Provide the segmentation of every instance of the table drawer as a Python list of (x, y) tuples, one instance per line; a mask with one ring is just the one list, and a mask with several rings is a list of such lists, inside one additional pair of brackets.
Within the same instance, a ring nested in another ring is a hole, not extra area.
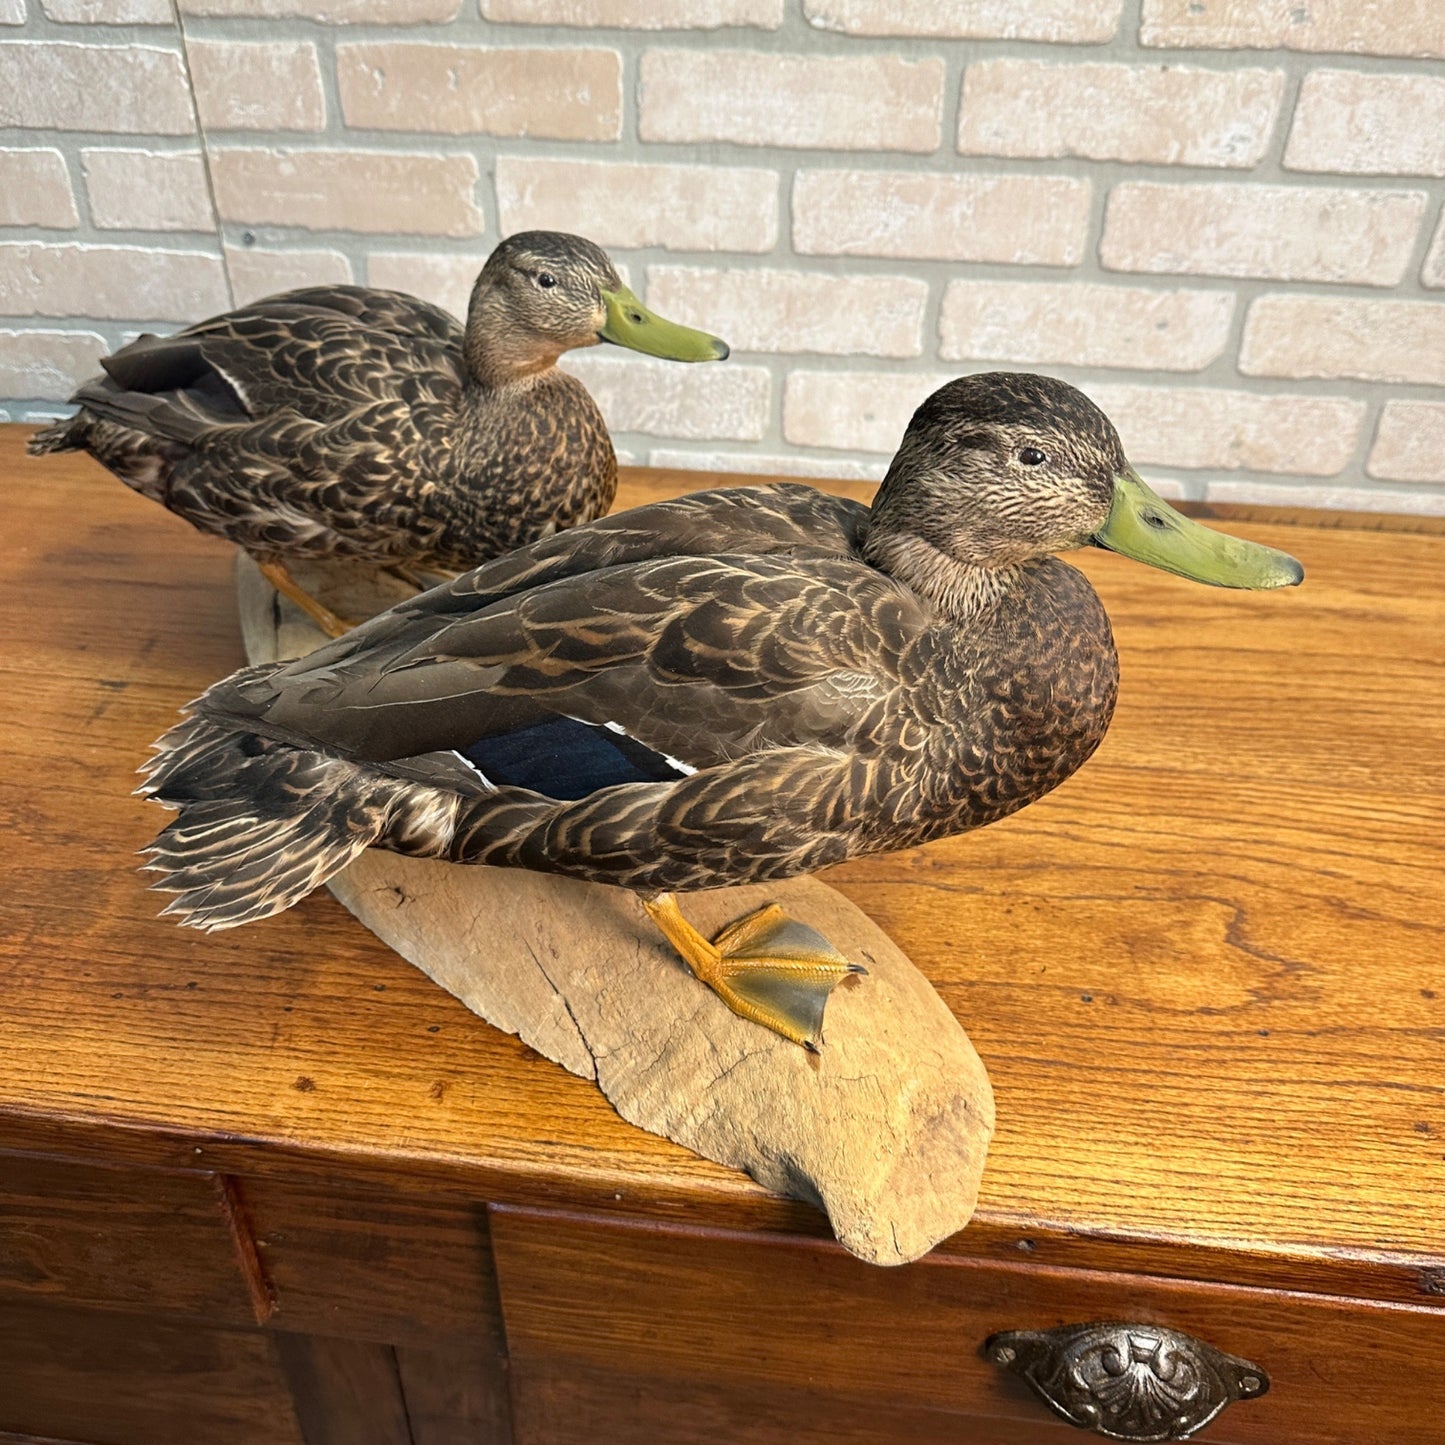
[(214, 1322), (253, 1324), (264, 1318), (270, 1305), (243, 1231), (235, 1216), (226, 1181), (216, 1174), (167, 1172), (77, 1163), (24, 1154), (0, 1153), (0, 1299), (132, 1309), (203, 1316)]
[[(519, 1370), (570, 1360), (586, 1369), (732, 1389), (776, 1387), (838, 1398), (1051, 1426), (1054, 1416), (1020, 1381), (982, 1357), (982, 1341), (999, 1331), (1111, 1320), (1174, 1328), (1261, 1366), (1272, 1382), (1268, 1394), (1229, 1406), (1202, 1437), (1245, 1445), (1439, 1445), (1445, 1442), (1445, 1391), (1438, 1368), (1445, 1351), (1445, 1313), (1342, 1299), (1120, 1274), (954, 1259), (930, 1259), (899, 1269), (870, 1268), (823, 1241), (698, 1232), (520, 1210), (496, 1210), (491, 1229), (509, 1348)], [(902, 1424), (894, 1439), (912, 1442), (917, 1436)]]

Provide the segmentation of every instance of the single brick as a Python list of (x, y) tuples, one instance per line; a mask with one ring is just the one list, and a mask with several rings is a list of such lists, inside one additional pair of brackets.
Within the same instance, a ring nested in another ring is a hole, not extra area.
[[(1303, 79), (1284, 160), (1287, 169), (1362, 174), (1445, 175), (1445, 75), (1364, 74), (1346, 71), (1316, 70)], [(1445, 9), (1442, 5), (1439, 21), (1445, 30)]]
[(182, 14), (212, 17), (298, 18), (333, 24), (349, 23), (398, 25), (444, 23), (456, 18), (461, 8), (461, 0), (177, 0)]
[(1445, 288), (1445, 209), (1442, 209), (1441, 217), (1428, 253), (1422, 267), (1421, 282), (1423, 286), (1433, 289)]
[(801, 170), (796, 176), (792, 199), (794, 249), (805, 254), (837, 254), (1020, 264), (1077, 265), (1083, 258), (1088, 229), (1091, 188), (1088, 181), (1071, 177), (834, 170)]
[(935, 390), (953, 378), (952, 373), (850, 372), (813, 372), (795, 369), (786, 378), (783, 402), (783, 433), (786, 440), (796, 445), (891, 454), (896, 450), (915, 410)]
[(940, 328), (940, 356), (946, 359), (983, 359), (1016, 362), (1188, 371), (1201, 370), (1224, 352), (1235, 298), (1228, 291), (1168, 290), (1100, 284), (955, 280), (945, 291)]
[(560, 140), (615, 140), (621, 135), (621, 57), (614, 50), (570, 48), (547, 49), (470, 47), (390, 42), (338, 45), (337, 70), (341, 109), (348, 126), (464, 135), (481, 134)]
[(504, 23), (610, 27), (647, 30), (676, 29), (712, 29), (729, 26), (743, 26), (772, 30), (781, 27), (785, 0), (481, 0), (482, 15), (490, 21)]
[(1144, 46), (1267, 49), (1424, 57), (1445, 57), (1445, 26), (1441, 22), (1440, 0), (1261, 0), (1143, 0), (1140, 40)]
[(299, 227), (312, 230), (345, 230), (381, 234), (428, 234), (464, 237), (480, 235), (484, 222), (475, 198), (479, 167), (471, 154), (443, 155), (337, 150), (291, 151), (222, 148), (211, 151), (212, 177), (221, 218), (235, 222)]
[(641, 59), (639, 134), (644, 141), (675, 142), (728, 141), (748, 145), (930, 152), (940, 141), (944, 70), (942, 60), (909, 61), (893, 55), (844, 56), (792, 55), (708, 48), (696, 50), (648, 50)]
[(163, 250), (154, 247), (0, 242), (0, 314), (163, 321), (190, 321), (219, 312), (229, 304), (221, 258), (217, 254), (195, 251)]
[(870, 481), (880, 481), (888, 468), (885, 462), (866, 462), (848, 458), (807, 456), (795, 453), (773, 454), (654, 448), (649, 452), (648, 463), (654, 467), (722, 473)]
[(72, 228), (78, 224), (78, 215), (64, 158), (59, 151), (51, 149), (0, 150), (0, 225)]
[(1445, 403), (1396, 399), (1385, 402), (1376, 435), (1365, 469), (1372, 476), (1402, 481), (1445, 482)]
[(66, 401), (82, 381), (97, 373), (99, 360), (110, 348), (101, 336), (92, 331), (31, 330), (0, 330), (0, 396), (16, 399)]
[(1345, 468), (1353, 454), (1367, 408), (1363, 400), (1293, 395), (1260, 395), (1243, 391), (1102, 384), (1087, 384), (1085, 390), (1115, 423), (1131, 462), (1189, 468), (1229, 469), (1330, 476)]
[(0, 126), (164, 135), (193, 135), (194, 121), (184, 68), (179, 50), (138, 45), (96, 45), (31, 41), (0, 42)]
[(1208, 482), (1205, 488), (1205, 500), (1213, 502), (1320, 508), (1355, 511), (1406, 513), (1420, 515), (1445, 515), (1445, 493), (1344, 486), (1336, 484), (1316, 485), (1227, 480)]
[(1098, 43), (1111, 39), (1117, 30), (1123, 0), (1006, 0), (908, 0), (905, 5), (896, 0), (804, 0), (805, 16), (814, 27), (859, 36), (929, 36), (943, 38), (995, 38), (1077, 43)]
[(85, 149), (80, 152), (93, 222), (101, 229), (173, 230), (214, 232), (215, 224), (203, 159), (199, 151), (160, 153), (140, 150)]
[(461, 320), (465, 318), (472, 288), (486, 260), (485, 254), (373, 252), (367, 257), (367, 284), (385, 289), (401, 291), (440, 306)]
[(610, 431), (636, 432), (648, 435), (701, 440), (759, 440), (764, 434), (768, 416), (771, 379), (767, 369), (757, 366), (694, 367), (595, 352), (568, 352), (562, 365), (581, 379), (600, 406)]
[(239, 305), (267, 296), (305, 286), (350, 283), (353, 279), (350, 262), (342, 253), (331, 250), (297, 250), (277, 251), (245, 247), (226, 246), (225, 261), (235, 302)]
[(23, 26), (27, 21), (26, 0), (0, 0), (0, 25), (15, 26)]
[(325, 128), (326, 108), (316, 47), (310, 41), (250, 43), (197, 40), (188, 43), (188, 55), (201, 123), (209, 130), (271, 130), (316, 132)]
[(1424, 192), (1249, 184), (1124, 182), (1109, 194), (1100, 249), (1101, 264), (1111, 270), (1193, 274), (1391, 286), (1401, 281), (1408, 266), (1427, 200)]
[(499, 229), (503, 235), (525, 229), (551, 229), (584, 233), (600, 245), (701, 251), (766, 252), (774, 248), (778, 233), (778, 173), (772, 170), (718, 166), (579, 161), (503, 155), (495, 161)]
[(1239, 365), (1244, 374), (1316, 378), (1351, 378), (1376, 381), (1445, 385), (1445, 303), (1432, 301), (1382, 300), (1269, 293), (1253, 301), (1246, 318)]
[(49, 20), (65, 23), (102, 24), (135, 24), (174, 25), (174, 15), (169, 0), (42, 0), (42, 7)]
[(648, 304), (667, 317), (723, 336), (736, 350), (908, 357), (920, 354), (923, 315), (929, 289), (924, 281), (910, 277), (803, 273), (779, 270), (710, 269), (663, 265), (648, 267)]
[(1168, 65), (1141, 66), (1107, 63), (1063, 64), (1020, 59), (999, 59), (973, 63), (965, 70), (957, 147), (962, 153), (1022, 157), (1082, 157), (1090, 159), (1239, 168), (1254, 166), (1265, 152), (1283, 96), (1284, 71), (1257, 69), (1223, 71)]

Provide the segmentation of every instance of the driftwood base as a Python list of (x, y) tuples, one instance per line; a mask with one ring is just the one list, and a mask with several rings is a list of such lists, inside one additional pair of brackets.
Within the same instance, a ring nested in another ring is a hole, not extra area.
[[(828, 1007), (819, 1057), (735, 1016), (690, 974), (626, 891), (512, 870), (458, 867), (371, 850), (330, 882), (334, 895), (377, 935), (481, 1016), (597, 1086), (625, 1119), (747, 1173), (769, 1188), (819, 1205), (846, 1249), (871, 1263), (896, 1264), (914, 1260), (969, 1221), (995, 1119), (988, 1075), (962, 1029), (926, 980), (876, 925), (837, 892), (812, 879), (688, 895), (681, 901), (690, 920), (707, 935), (768, 900), (778, 902), (870, 970), (836, 989)], [(253, 663), (302, 654), (324, 640), (306, 617), (277, 595), (243, 555), (237, 573), (243, 633)], [(296, 569), (297, 578), (343, 616), (366, 616), (408, 594), (405, 584), (356, 568)]]

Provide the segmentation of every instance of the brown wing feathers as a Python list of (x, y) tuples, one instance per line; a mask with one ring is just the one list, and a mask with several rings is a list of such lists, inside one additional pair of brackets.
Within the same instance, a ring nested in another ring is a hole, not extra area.
[[(198, 702), (200, 718), (164, 740), (151, 785), (154, 796), (184, 810), (159, 841), (152, 866), (208, 927), (245, 921), (248, 891), (270, 912), (369, 843), (456, 860), (508, 863), (641, 887), (704, 885), (736, 877), (744, 853), (749, 876), (767, 877), (817, 867), (857, 847), (878, 765), (849, 756), (844, 744), (858, 723), (893, 695), (907, 631), (893, 586), (849, 554), (855, 517), (846, 504), (834, 504), (832, 554), (823, 553), (806, 522), (817, 495), (790, 488), (771, 494), (716, 493), (720, 537), (740, 545), (750, 522), (770, 556), (667, 556), (608, 566), (617, 556), (666, 546), (666, 535), (639, 524), (601, 524), (569, 539), (604, 562), (595, 571), (530, 587), (518, 578), (547, 576), (560, 559), (547, 542), (382, 617), (297, 664), (225, 680)], [(479, 788), (471, 778), (451, 790), (419, 783), (405, 759), (426, 753), (425, 776), (444, 778), (446, 749), (463, 747), (491, 728), (520, 726), (549, 715), (620, 724), (633, 739), (701, 768), (682, 782), (627, 784), (564, 803), (513, 787)], [(192, 796), (229, 770), (245, 800), (233, 819), (234, 848), (214, 799)], [(254, 829), (258, 809), (283, 844), (272, 871), (261, 868)], [(700, 547), (707, 508), (695, 503), (664, 513)], [(506, 593), (473, 615), (454, 616), (462, 592), (478, 597)], [(186, 830), (186, 807), (206, 808), (200, 833)], [(213, 895), (196, 882), (209, 876), (230, 884)], [(241, 763), (227, 748), (247, 746), (257, 755)], [(769, 799), (767, 819), (757, 817), (758, 798)]]

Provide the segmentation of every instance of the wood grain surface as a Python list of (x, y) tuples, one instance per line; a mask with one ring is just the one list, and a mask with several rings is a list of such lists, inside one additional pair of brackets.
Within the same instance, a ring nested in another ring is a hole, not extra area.
[[(981, 834), (835, 870), (827, 879), (877, 920), (932, 979), (970, 1032), (994, 1079), (999, 1121), (976, 1222), (942, 1248), (953, 1255), (1264, 1284), (1445, 1307), (1445, 808), (1445, 538), (1274, 514), (1236, 530), (1287, 547), (1306, 563), (1303, 589), (1259, 596), (1207, 590), (1095, 551), (1079, 555), (1115, 622), (1124, 672), (1117, 721), (1097, 758), (1053, 796)], [(0, 564), (6, 639), (0, 654), (0, 814), (6, 830), (6, 886), (0, 896), (0, 1146), (326, 1183), (339, 1178), (453, 1198), (585, 1208), (717, 1227), (821, 1235), (821, 1217), (620, 1121), (592, 1088), (483, 1024), (364, 932), (324, 893), (265, 923), (208, 938), (161, 921), (132, 864), (164, 815), (131, 796), (136, 764), (182, 703), (240, 661), (228, 550), (136, 496), (84, 459), (24, 460), (20, 427), (0, 433), (8, 539)], [(708, 478), (627, 477), (621, 505)]]

